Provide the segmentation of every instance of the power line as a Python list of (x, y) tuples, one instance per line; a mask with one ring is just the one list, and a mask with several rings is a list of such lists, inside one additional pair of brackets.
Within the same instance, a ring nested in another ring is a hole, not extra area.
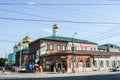
[(50, 19), (54, 19), (56, 18), (52, 18), (41, 16), (35, 15), (26, 13), (14, 11), (12, 10), (0, 9), (0, 10), (10, 12), (20, 14), (29, 16), (38, 17)]
[(0, 40), (2, 42), (7, 42), (18, 43), (17, 41), (13, 41), (5, 40)]
[[(78, 21), (66, 21), (60, 20), (56, 20), (56, 22), (67, 23), (75, 23), (88, 24), (120, 24), (119, 22), (94, 22), (90, 21), (92, 22), (88, 21), (89, 22), (85, 21), (86, 22)], [(38, 19), (26, 19), (20, 18), (22, 19), (18, 18), (12, 18), (4, 17), (0, 17), (0, 19), (9, 20), (13, 20), (26, 21), (30, 21), (41, 22), (39, 21), (44, 22), (54, 22), (54, 20), (44, 20), (40, 19), (42, 20)]]
[(92, 6), (99, 6), (97, 5), (101, 6), (105, 6), (103, 5), (108, 6), (113, 6), (114, 5), (114, 6), (118, 5), (119, 7), (120, 4), (105, 4), (106, 3), (100, 4), (65, 4), (67, 3), (56, 4), (52, 3), (54, 4), (48, 4), (36, 3), (0, 3), (0, 5), (47, 5), (51, 6), (49, 5), (54, 6), (65, 6), (63, 5), (68, 6), (87, 6), (85, 5)]

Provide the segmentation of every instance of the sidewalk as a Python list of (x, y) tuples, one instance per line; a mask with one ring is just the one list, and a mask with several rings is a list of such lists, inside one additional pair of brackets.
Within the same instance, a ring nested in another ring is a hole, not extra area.
[[(107, 72), (101, 72), (95, 71), (93, 72), (86, 72), (72, 73), (65, 73), (61, 74), (63, 73), (51, 72), (42, 72), (28, 73), (24, 73), (10, 72), (6, 72), (6, 75), (0, 75), (0, 78), (39, 78), (42, 77), (40, 78), (53, 77), (61, 77), (74, 76), (83, 76), (96, 75), (101, 75), (114, 74), (120, 74), (120, 72), (109, 72), (105, 71)], [(1, 74), (1, 70), (0, 72)]]

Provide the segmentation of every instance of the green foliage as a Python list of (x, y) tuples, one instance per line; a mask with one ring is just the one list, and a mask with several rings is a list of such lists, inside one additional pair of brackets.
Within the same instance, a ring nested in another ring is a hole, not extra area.
[(5, 66), (5, 61), (8, 59), (4, 58), (0, 58), (0, 66)]

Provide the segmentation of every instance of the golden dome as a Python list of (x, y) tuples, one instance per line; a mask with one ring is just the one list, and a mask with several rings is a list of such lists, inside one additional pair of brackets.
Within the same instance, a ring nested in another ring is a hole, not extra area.
[(19, 47), (15, 44), (14, 47), (15, 48)]
[(22, 43), (31, 43), (32, 41), (27, 35), (24, 39), (23, 37)]
[(20, 42), (19, 41), (18, 46), (22, 46), (22, 42)]
[(53, 27), (53, 29), (59, 29), (59, 26), (56, 24), (54, 24)]

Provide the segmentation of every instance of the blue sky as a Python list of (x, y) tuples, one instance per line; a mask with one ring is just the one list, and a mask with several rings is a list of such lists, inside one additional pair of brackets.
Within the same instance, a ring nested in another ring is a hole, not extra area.
[[(17, 5), (5, 5), (0, 4), (0, 53), (0, 57), (5, 56), (4, 54), (6, 53), (8, 54), (12, 52), (13, 48), (13, 47), (16, 43), (14, 42), (18, 42), (22, 40), (26, 35), (28, 33), (29, 36), (33, 41), (41, 37), (51, 36), (52, 34), (52, 28), (53, 24), (57, 23), (60, 27), (60, 36), (72, 37), (72, 36), (74, 32), (78, 32), (78, 33), (75, 37), (80, 39), (87, 40), (98, 43), (99, 44), (103, 44), (110, 43), (120, 45), (120, 29), (119, 31), (120, 25), (118, 24), (94, 24), (88, 23), (74, 23), (58, 22), (61, 21), (65, 21), (84, 22), (106, 22), (119, 23), (120, 21), (120, 5), (31, 5), (34, 4), (120, 4), (120, 0), (0, 0), (0, 3), (13, 3)], [(1, 19), (2, 18), (6, 18), (21, 19), (25, 19), (44, 20), (49, 20), (54, 22), (31, 21), (11, 20), (5, 19)], [(18, 5), (19, 4), (27, 4), (25, 5)], [(8, 40), (6, 41), (3, 40)]]

